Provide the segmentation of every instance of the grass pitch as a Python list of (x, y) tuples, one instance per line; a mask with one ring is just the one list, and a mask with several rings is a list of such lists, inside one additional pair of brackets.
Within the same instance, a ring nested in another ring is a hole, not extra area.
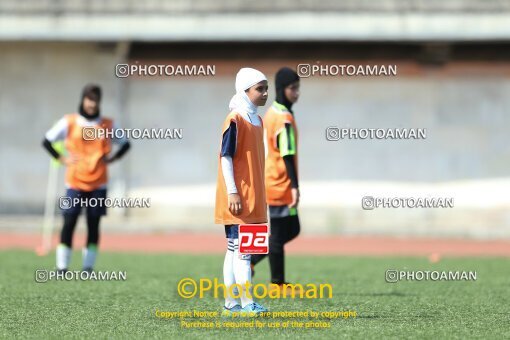
[[(154, 315), (155, 310), (166, 311), (221, 311), (223, 301), (212, 297), (184, 299), (177, 294), (177, 282), (184, 277), (221, 279), (223, 257), (216, 255), (193, 255), (100, 253), (97, 270), (126, 270), (127, 281), (54, 281), (43, 283), (35, 283), (35, 270), (40, 269), (53, 269), (54, 255), (42, 258), (25, 251), (1, 251), (0, 256), (0, 337), (5, 338), (207, 338), (235, 339), (301, 338), (336, 339), (340, 337), (359, 338), (510, 338), (510, 305), (509, 260), (497, 258), (447, 258), (436, 264), (417, 258), (322, 257), (304, 256), (287, 256), (287, 279), (294, 283), (329, 283), (333, 285), (333, 298), (312, 300), (300, 299), (267, 299), (260, 302), (273, 311), (357, 311), (357, 318), (322, 320), (331, 322), (329, 329), (278, 328), (249, 329), (245, 328), (183, 329), (178, 319), (161, 319)], [(421, 281), (390, 283), (385, 282), (386, 269), (415, 270), (456, 270), (477, 271), (477, 281), (444, 282)], [(256, 267), (255, 283), (267, 282), (269, 278), (267, 259)], [(72, 271), (80, 268), (80, 254), (75, 251)], [(305, 322), (310, 320), (286, 319)]]

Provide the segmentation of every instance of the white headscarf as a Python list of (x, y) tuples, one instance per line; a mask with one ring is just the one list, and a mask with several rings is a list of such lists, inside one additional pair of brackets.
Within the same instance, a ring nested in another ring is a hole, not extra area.
[(235, 111), (247, 116), (248, 120), (252, 122), (259, 120), (256, 118), (257, 114), (257, 106), (253, 104), (245, 92), (248, 89), (252, 86), (262, 81), (267, 80), (266, 76), (261, 72), (255, 69), (251, 68), (243, 68), (239, 70), (236, 76), (236, 84), (235, 82), (236, 94), (232, 98), (230, 102), (229, 107), (231, 111)]

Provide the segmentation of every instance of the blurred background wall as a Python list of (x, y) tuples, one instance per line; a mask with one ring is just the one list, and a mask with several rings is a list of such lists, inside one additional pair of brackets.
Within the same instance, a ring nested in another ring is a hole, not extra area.
[[(147, 210), (112, 211), (107, 221), (118, 228), (172, 230), (199, 230), (211, 228), (219, 142), (219, 130), (234, 91), (235, 72), (242, 66), (257, 67), (267, 74), (272, 88), (274, 75), (280, 66), (295, 67), (299, 64), (343, 64), (398, 65), (397, 77), (312, 77), (302, 79), (301, 99), (295, 106), (300, 138), (300, 169), (304, 233), (380, 234), (477, 237), (481, 238), (510, 237), (510, 199), (505, 195), (510, 181), (510, 146), (508, 142), (510, 73), (510, 4), (502, 1), (327, 1), (242, 2), (238, 1), (65, 1), (5, 0), (0, 3), (0, 172), (0, 211), (11, 223), (14, 216), (31, 216), (35, 226), (43, 209), (47, 182), (49, 157), (40, 145), (45, 132), (64, 114), (76, 111), (82, 85), (92, 81), (104, 86), (103, 114), (114, 118), (125, 128), (183, 128), (183, 140), (135, 140), (127, 157), (112, 167), (110, 194), (152, 197), (153, 206)], [(207, 77), (115, 77), (116, 63), (179, 64), (207, 64), (216, 66), (216, 75)], [(426, 128), (426, 140), (358, 140), (326, 141), (325, 130), (328, 126), (363, 128)], [(455, 209), (388, 209), (369, 211), (361, 210), (362, 196), (455, 196)], [(267, 109), (275, 94), (271, 89)]]

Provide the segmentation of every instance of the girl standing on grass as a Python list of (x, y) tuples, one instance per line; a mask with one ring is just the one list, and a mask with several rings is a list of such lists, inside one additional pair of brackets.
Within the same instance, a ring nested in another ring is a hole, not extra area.
[[(292, 107), (299, 97), (300, 79), (297, 73), (288, 67), (284, 67), (277, 72), (275, 77), (276, 93), (276, 99), (264, 117), (264, 125), (266, 132), (266, 143), (268, 151), (265, 166), (265, 179), (267, 203), (269, 208), (271, 231), (269, 239), (269, 257), (271, 276), (271, 282), (285, 289), (284, 250), (284, 245), (298, 235), (300, 231), (300, 224), (297, 211), (300, 195), (299, 191), (297, 157), (297, 148), (298, 140), (296, 123)], [(252, 268), (266, 256), (265, 254), (257, 254), (251, 257)]]
[[(100, 113), (101, 89), (98, 85), (90, 84), (83, 89), (78, 112), (64, 116), (45, 134), (43, 145), (50, 155), (66, 165), (66, 199), (70, 200), (81, 199), (87, 200), (94, 199), (103, 202), (107, 198), (108, 165), (122, 157), (129, 150), (130, 145), (127, 139), (107, 138), (84, 138), (83, 132), (87, 129), (114, 129), (118, 128), (111, 119), (105, 118)], [(82, 208), (80, 204), (61, 205), (64, 217), (64, 222), (61, 234), (60, 243), (56, 250), (56, 267), (59, 272), (66, 272), (70, 264), (74, 231)], [(96, 261), (100, 233), (99, 228), (101, 216), (106, 215), (106, 207), (103, 203), (86, 207), (86, 213), (88, 233), (86, 246), (83, 250), (83, 271), (92, 272)], [(51, 143), (64, 140), (69, 155), (65, 156), (56, 151)], [(120, 148), (115, 154), (111, 154), (112, 148), (112, 143), (119, 144)]]
[(227, 316), (234, 312), (251, 312), (257, 314), (268, 310), (259, 304), (254, 302), (249, 293), (243, 290), (240, 297), (241, 305), (228, 293), (233, 283), (245, 287), (246, 283), (251, 283), (250, 255), (239, 254), (239, 241), (238, 228), (239, 224), (266, 223), (267, 217), (264, 178), (264, 161), (265, 157), (262, 120), (257, 113), (257, 107), (265, 105), (268, 95), (268, 83), (264, 74), (254, 68), (242, 68), (237, 74), (235, 83), (236, 93), (232, 98), (229, 105), (230, 111), (223, 123), (221, 149), (218, 170), (215, 212), (215, 223), (224, 225), (227, 242), (227, 249), (223, 267), (224, 283), (227, 289), (225, 304), (222, 315)]

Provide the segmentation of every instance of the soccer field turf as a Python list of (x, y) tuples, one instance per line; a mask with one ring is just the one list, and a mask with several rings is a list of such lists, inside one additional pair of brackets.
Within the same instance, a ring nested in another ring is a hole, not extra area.
[[(510, 336), (510, 291), (507, 258), (448, 258), (432, 265), (425, 259), (413, 258), (326, 257), (287, 256), (287, 279), (294, 283), (329, 283), (333, 285), (333, 298), (312, 300), (300, 299), (265, 299), (262, 303), (272, 311), (357, 311), (357, 318), (331, 319), (331, 328), (327, 329), (249, 329), (182, 329), (178, 319), (161, 319), (154, 315), (154, 310), (169, 311), (199, 310), (204, 311), (221, 311), (223, 299), (205, 298), (182, 299), (177, 293), (177, 282), (183, 278), (221, 278), (223, 257), (216, 255), (198, 256), (194, 255), (101, 253), (96, 270), (126, 270), (127, 281), (53, 281), (45, 283), (35, 283), (35, 269), (53, 269), (54, 255), (42, 258), (25, 251), (1, 251), (0, 256), (0, 273), (1, 301), (0, 335), (5, 338), (19, 337), (52, 338), (70, 337), (131, 338), (189, 338), (208, 337), (261, 339), (272, 338), (337, 338), (342, 336), (372, 338), (388, 337), (449, 338), (501, 338)], [(477, 281), (438, 282), (424, 281), (385, 283), (386, 269), (415, 270), (456, 270), (477, 271)], [(268, 265), (266, 260), (256, 268), (255, 283), (268, 282)], [(80, 269), (80, 253), (74, 252), (71, 270)]]

